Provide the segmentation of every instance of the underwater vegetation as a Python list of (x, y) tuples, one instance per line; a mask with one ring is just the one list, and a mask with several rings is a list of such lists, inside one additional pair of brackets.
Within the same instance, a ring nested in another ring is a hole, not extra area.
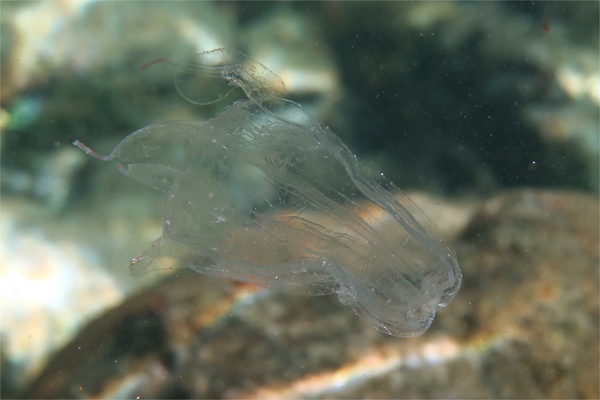
[(218, 49), (194, 55), (177, 62), (160, 58), (141, 67), (146, 68), (157, 62), (167, 62), (175, 67), (175, 85), (180, 94), (191, 103), (205, 105), (219, 101), (240, 87), (246, 96), (207, 121), (179, 121), (154, 124), (130, 134), (107, 156), (101, 156), (77, 140), (74, 144), (92, 156), (105, 161), (114, 160), (121, 172), (166, 194), (162, 206), (163, 234), (144, 252), (130, 263), (134, 276), (179, 264), (201, 273), (226, 277), (302, 294), (321, 295), (336, 293), (341, 303), (348, 306), (380, 332), (401, 337), (419, 336), (429, 328), (438, 309), (449, 304), (459, 290), (462, 275), (454, 252), (428, 233), (434, 225), (407, 196), (393, 196), (399, 190), (382, 175), (374, 180), (337, 135), (314, 119), (298, 103), (276, 96), (284, 91), (283, 82), (263, 65), (234, 49)]

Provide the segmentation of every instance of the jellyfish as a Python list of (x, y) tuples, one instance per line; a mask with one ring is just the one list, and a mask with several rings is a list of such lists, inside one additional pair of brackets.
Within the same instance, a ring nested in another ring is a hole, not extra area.
[(160, 212), (163, 218), (162, 235), (130, 265), (133, 275), (167, 267), (166, 259), (177, 259), (179, 264), (201, 273), (231, 278), (289, 292), (312, 295), (337, 294), (340, 301), (382, 333), (399, 337), (419, 336), (429, 328), (438, 309), (447, 306), (459, 290), (462, 276), (455, 252), (429, 233), (434, 225), (411, 200), (384, 176), (366, 173), (366, 168), (335, 133), (319, 122), (299, 104), (279, 96), (285, 89), (280, 78), (261, 64), (235, 49), (228, 48), (203, 52), (176, 62), (168, 61), (175, 70), (175, 85), (180, 94), (191, 103), (203, 105), (224, 99), (233, 91), (240, 90), (246, 95), (206, 121), (174, 121), (150, 125), (130, 134), (107, 156), (99, 155), (79, 141), (74, 144), (98, 159), (114, 161), (122, 173), (164, 193)]

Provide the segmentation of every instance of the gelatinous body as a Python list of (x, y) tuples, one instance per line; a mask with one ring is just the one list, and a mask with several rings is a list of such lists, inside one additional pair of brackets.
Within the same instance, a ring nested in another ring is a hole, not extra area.
[(121, 172), (165, 193), (163, 208), (163, 235), (130, 264), (134, 275), (162, 268), (165, 257), (174, 257), (198, 272), (228, 277), (301, 293), (316, 295), (337, 293), (341, 301), (383, 333), (407, 337), (420, 335), (429, 327), (437, 309), (448, 304), (459, 290), (461, 274), (454, 252), (429, 235), (420, 223), (429, 222), (406, 196), (392, 196), (398, 189), (386, 179), (375, 181), (363, 174), (355, 157), (336, 134), (317, 122), (299, 104), (274, 96), (283, 86), (279, 78), (259, 63), (232, 49), (219, 49), (189, 57), (175, 64), (177, 89), (189, 101), (203, 105), (218, 100), (239, 87), (247, 96), (208, 121), (172, 122), (148, 126), (131, 134), (120, 143), (110, 156), (99, 156), (80, 143), (75, 144), (98, 158), (116, 160)]

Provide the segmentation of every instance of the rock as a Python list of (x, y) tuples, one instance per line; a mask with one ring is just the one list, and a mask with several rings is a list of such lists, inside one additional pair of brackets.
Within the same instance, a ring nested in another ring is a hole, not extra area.
[(13, 375), (9, 383), (17, 387), (25, 383), (38, 373), (52, 353), (66, 344), (83, 325), (106, 308), (119, 303), (123, 297), (123, 292), (114, 278), (101, 265), (95, 252), (71, 237), (56, 237), (56, 231), (52, 227), (52, 216), (38, 209), (27, 201), (16, 202), (3, 196), (2, 205), (0, 256), (0, 313), (2, 317), (0, 332), (2, 339), (2, 358), (6, 365), (3, 371)]
[(489, 397), (598, 398), (598, 329), (599, 199), (575, 192), (520, 190), (500, 194), (461, 214), (474, 216), (457, 237), (457, 250), (464, 272), (464, 286), (454, 302), (440, 312), (430, 331), (418, 338), (402, 340), (380, 334), (342, 307), (334, 296), (306, 297), (271, 292), (245, 284), (233, 283), (182, 270), (153, 287), (139, 293), (90, 324), (50, 362), (47, 368), (23, 395), (27, 397), (182, 397), (295, 398), (318, 397), (388, 398), (405, 397)]

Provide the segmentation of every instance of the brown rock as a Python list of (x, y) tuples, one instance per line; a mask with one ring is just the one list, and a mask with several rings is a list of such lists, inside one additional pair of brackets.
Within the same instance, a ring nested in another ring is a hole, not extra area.
[(233, 283), (183, 270), (125, 302), (88, 326), (53, 361), (25, 395), (29, 397), (100, 397), (206, 398), (225, 397), (263, 398), (267, 397), (444, 398), (488, 397), (494, 398), (598, 398), (599, 254), (599, 199), (580, 193), (521, 190), (498, 195), (481, 205), (457, 239), (457, 250), (464, 274), (463, 288), (449, 308), (441, 311), (429, 332), (416, 339), (397, 339), (380, 334), (339, 304), (335, 296), (307, 297), (270, 292), (244, 284)]

